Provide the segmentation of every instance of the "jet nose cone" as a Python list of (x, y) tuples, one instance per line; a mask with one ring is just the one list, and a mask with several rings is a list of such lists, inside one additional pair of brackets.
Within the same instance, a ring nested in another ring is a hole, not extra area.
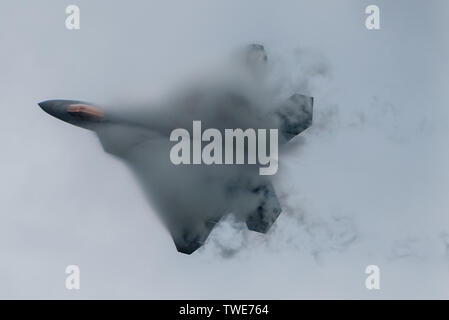
[(38, 103), (39, 107), (43, 108), (41, 109), (43, 110), (49, 114), (53, 114), (53, 105), (54, 105), (52, 101), (51, 100), (47, 100)]
[(85, 128), (89, 128), (93, 125), (91, 124), (103, 121), (104, 113), (102, 110), (87, 103), (75, 100), (63, 100), (58, 99), (54, 100), (49, 100), (43, 101), (38, 103), (39, 107), (48, 114), (58, 119), (71, 124)]
[(56, 118), (63, 120), (66, 114), (66, 101), (62, 100), (47, 100), (38, 103), (39, 107), (48, 114)]

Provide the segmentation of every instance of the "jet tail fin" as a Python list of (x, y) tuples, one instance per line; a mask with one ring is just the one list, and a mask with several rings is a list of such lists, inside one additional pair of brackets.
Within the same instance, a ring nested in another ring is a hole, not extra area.
[(294, 94), (274, 112), (280, 118), (280, 134), (286, 142), (290, 140), (297, 135), (311, 126), (312, 122), (313, 108), (313, 97), (311, 97), (299, 94)]
[(248, 229), (254, 231), (262, 233), (266, 233), (278, 217), (282, 211), (278, 200), (273, 187), (271, 183), (267, 184), (261, 185), (254, 189), (253, 188), (253, 192), (260, 195), (261, 199), (257, 207), (254, 211), (247, 216), (246, 222)]

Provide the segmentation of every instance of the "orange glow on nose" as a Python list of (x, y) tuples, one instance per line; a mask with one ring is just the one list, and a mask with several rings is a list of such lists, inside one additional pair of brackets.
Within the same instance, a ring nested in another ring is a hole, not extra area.
[(72, 104), (67, 108), (67, 112), (83, 117), (86, 117), (95, 118), (99, 119), (104, 117), (104, 112), (100, 109), (99, 108), (88, 105), (82, 104)]

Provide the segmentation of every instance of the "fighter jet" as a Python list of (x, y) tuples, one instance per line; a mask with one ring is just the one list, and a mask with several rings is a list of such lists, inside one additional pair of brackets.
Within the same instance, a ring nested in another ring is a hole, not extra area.
[(245, 222), (249, 230), (266, 234), (281, 212), (280, 204), (269, 176), (260, 176), (257, 166), (245, 164), (241, 165), (174, 165), (169, 158), (170, 149), (174, 143), (168, 139), (174, 128), (191, 128), (193, 120), (201, 120), (205, 128), (216, 128), (221, 131), (230, 128), (277, 128), (279, 133), (279, 144), (285, 144), (312, 124), (313, 98), (297, 93), (275, 106), (265, 106), (275, 102), (263, 94), (259, 84), (266, 71), (267, 55), (263, 45), (254, 44), (247, 47), (240, 56), (236, 67), (248, 75), (245, 81), (254, 82), (254, 86), (235, 81), (222, 86), (207, 86), (189, 91), (157, 106), (112, 109), (77, 100), (50, 100), (37, 103), (43, 110), (54, 117), (73, 125), (90, 130), (96, 134), (105, 152), (121, 159), (132, 171), (142, 187), (146, 196), (170, 234), (178, 251), (189, 255), (205, 243), (211, 231), (224, 215), (231, 213), (238, 219)]

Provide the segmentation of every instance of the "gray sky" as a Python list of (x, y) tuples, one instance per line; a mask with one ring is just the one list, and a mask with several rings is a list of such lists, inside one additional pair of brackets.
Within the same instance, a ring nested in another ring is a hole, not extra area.
[[(358, 1), (172, 1), (42, 1), (7, 1), (0, 12), (0, 105), (3, 111), (0, 139), (2, 148), (0, 220), (0, 298), (318, 298), (449, 298), (449, 182), (447, 136), (449, 91), (443, 86), (449, 82), (448, 39), (449, 4), (445, 1)], [(276, 185), (284, 211), (268, 235), (259, 235), (248, 231), (229, 218), (214, 230), (205, 246), (189, 257), (178, 252), (125, 165), (105, 154), (94, 135), (49, 117), (35, 103), (54, 98), (78, 99), (102, 104), (131, 99), (151, 99), (169, 94), (174, 87), (202, 67), (203, 61), (211, 61), (250, 41), (264, 43), (275, 71), (287, 76), (283, 83), (287, 89), (303, 89), (315, 97), (315, 124), (281, 158), (282, 163)], [(65, 267), (71, 263), (81, 266), (81, 291), (68, 291), (65, 287)], [(81, 30), (71, 32), (64, 27), (66, 5), (77, 4), (81, 10)], [(366, 5), (377, 4), (381, 11), (381, 31), (368, 31), (364, 25)], [(381, 290), (369, 291), (364, 287), (366, 265), (377, 264), (381, 270)]]

